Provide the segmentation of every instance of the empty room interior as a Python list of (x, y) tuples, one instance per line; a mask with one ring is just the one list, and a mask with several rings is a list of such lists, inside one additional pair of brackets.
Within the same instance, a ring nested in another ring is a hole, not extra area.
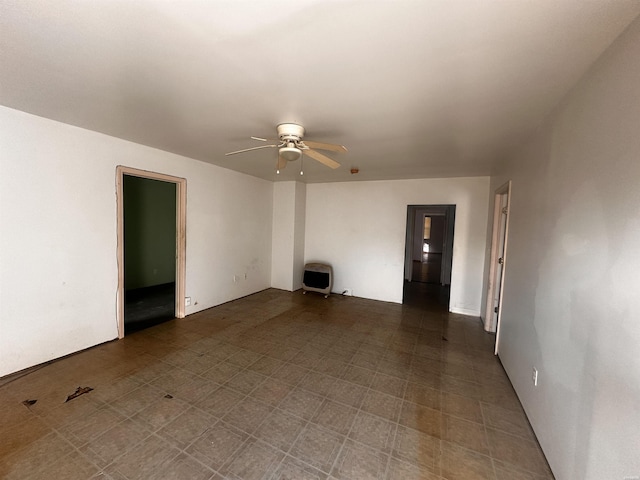
[[(157, 1), (29, 1), (0, 2), (0, 478), (369, 479), (640, 480), (640, 2), (635, 0), (489, 1)], [(330, 296), (308, 289), (307, 264), (330, 265)]]

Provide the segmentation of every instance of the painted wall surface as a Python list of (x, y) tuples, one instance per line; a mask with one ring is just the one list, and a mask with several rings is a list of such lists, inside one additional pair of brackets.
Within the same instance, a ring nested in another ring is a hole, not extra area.
[(125, 289), (129, 290), (175, 282), (176, 271), (176, 187), (174, 183), (127, 175), (124, 175), (123, 182), (124, 201), (125, 275)]
[[(185, 308), (188, 314), (270, 287), (271, 276), (272, 183), (201, 162), (6, 108), (0, 107), (0, 289), (0, 376), (113, 339), (117, 336), (116, 313), (117, 266), (116, 259), (116, 165), (123, 165), (187, 178), (187, 215), (186, 294), (192, 297), (192, 306)], [(233, 275), (243, 275), (236, 284)]]
[(306, 207), (306, 184), (296, 182), (295, 196), (294, 200), (295, 204), (294, 222), (295, 228), (294, 240), (293, 257), (292, 290), (296, 290), (302, 288), (304, 272), (304, 251), (305, 247)]
[(272, 287), (290, 291), (294, 288), (292, 276), (295, 227), (294, 221), (295, 213), (295, 182), (279, 182), (273, 184), (273, 209), (272, 240), (272, 259), (271, 282)]
[(442, 253), (444, 249), (445, 225), (445, 216), (434, 216), (431, 220), (430, 245), (430, 252), (437, 253)]
[(290, 291), (301, 289), (304, 264), (305, 218), (306, 185), (298, 182), (276, 182), (273, 187), (273, 216), (272, 265), (272, 271), (271, 275), (272, 287)]
[[(640, 213), (640, 55), (640, 20), (636, 20), (600, 59), (519, 153), (515, 154), (492, 180), (492, 192), (510, 178), (513, 182), (499, 354), (558, 480), (593, 480), (635, 478), (640, 475)], [(535, 388), (531, 379), (533, 366), (539, 369), (539, 384)]]
[(405, 256), (405, 242), (408, 205), (432, 204), (456, 204), (456, 212), (450, 310), (459, 313), (479, 316), (480, 310), (489, 196), (489, 177), (484, 177), (463, 178), (352, 182), (325, 184), (311, 184), (307, 186), (305, 261), (329, 262), (334, 268), (334, 292), (352, 289), (355, 296), (398, 303), (402, 302)]

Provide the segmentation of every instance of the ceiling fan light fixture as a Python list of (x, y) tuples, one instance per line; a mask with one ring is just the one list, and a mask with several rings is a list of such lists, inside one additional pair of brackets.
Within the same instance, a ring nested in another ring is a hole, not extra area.
[(287, 146), (288, 147), (282, 147), (279, 151), (279, 155), (288, 162), (295, 161), (301, 158), (302, 154), (301, 150), (295, 147), (291, 147)]
[(285, 123), (277, 125), (278, 140), (260, 137), (250, 137), (254, 140), (264, 142), (268, 142), (272, 141), (278, 143), (257, 146), (226, 153), (225, 155), (234, 155), (266, 148), (277, 148), (278, 152), (278, 157), (276, 165), (276, 175), (282, 169), (286, 168), (287, 163), (300, 160), (300, 175), (304, 175), (303, 168), (304, 156), (308, 156), (314, 160), (332, 169), (338, 168), (341, 164), (317, 150), (327, 150), (339, 153), (348, 151), (345, 146), (333, 144), (313, 141), (304, 142), (303, 139), (305, 129), (300, 125), (292, 123)]

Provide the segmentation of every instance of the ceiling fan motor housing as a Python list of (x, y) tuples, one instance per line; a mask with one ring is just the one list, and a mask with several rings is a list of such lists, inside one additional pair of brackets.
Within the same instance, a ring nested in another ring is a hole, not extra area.
[[(232, 155), (267, 148), (278, 148), (278, 161), (277, 166), (278, 170), (284, 168), (288, 162), (294, 161), (300, 159), (304, 154), (330, 168), (334, 169), (340, 167), (339, 163), (315, 149), (336, 151), (337, 152), (348, 151), (344, 146), (318, 142), (303, 142), (305, 131), (303, 126), (293, 123), (282, 123), (277, 126), (278, 139), (277, 144), (270, 144), (258, 146), (227, 153), (224, 155)], [(263, 142), (267, 142), (272, 139), (257, 137), (251, 137), (252, 139)]]
[(279, 149), (279, 156), (289, 162), (298, 160), (302, 156), (302, 152), (298, 144), (304, 136), (304, 128), (299, 125), (291, 123), (278, 124), (277, 129), (279, 139), (287, 145), (285, 145)]
[(291, 123), (278, 124), (277, 129), (278, 135), (281, 141), (291, 141), (296, 142), (301, 141), (304, 136), (305, 131), (303, 127), (299, 125)]

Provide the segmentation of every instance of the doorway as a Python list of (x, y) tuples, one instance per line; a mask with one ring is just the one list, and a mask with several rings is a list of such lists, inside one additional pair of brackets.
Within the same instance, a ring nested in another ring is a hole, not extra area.
[(117, 315), (119, 339), (133, 331), (171, 319), (184, 317), (185, 247), (186, 179), (119, 166), (117, 170), (118, 238), (118, 302)]
[(511, 182), (509, 181), (496, 190), (494, 196), (494, 206), (492, 236), (490, 264), (484, 325), (485, 331), (496, 332), (496, 338), (494, 352), (497, 356), (499, 345), (501, 316), (502, 312), (504, 282), (506, 266), (511, 186)]
[(455, 205), (409, 205), (407, 209), (407, 223), (405, 253), (405, 278), (403, 292), (403, 304), (416, 304), (435, 303), (448, 308), (449, 304), (452, 264), (455, 215)]

